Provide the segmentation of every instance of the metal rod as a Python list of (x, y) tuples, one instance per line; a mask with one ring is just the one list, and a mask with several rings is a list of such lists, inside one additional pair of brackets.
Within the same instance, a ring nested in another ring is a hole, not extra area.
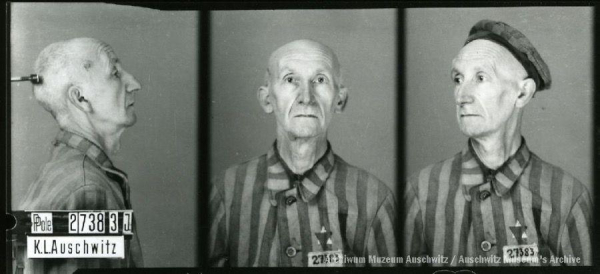
[(29, 76), (15, 77), (11, 77), (11, 82), (25, 81), (29, 81), (33, 83), (34, 84), (38, 84), (42, 82), (42, 77), (37, 74), (32, 74)]

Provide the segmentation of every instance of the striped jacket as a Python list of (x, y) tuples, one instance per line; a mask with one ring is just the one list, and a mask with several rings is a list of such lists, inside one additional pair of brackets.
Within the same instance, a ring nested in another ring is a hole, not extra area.
[(496, 171), (487, 170), (477, 157), (470, 142), (467, 148), (450, 159), (431, 165), (409, 178), (405, 193), (404, 254), (412, 256), (448, 256), (447, 262), (424, 261), (433, 266), (445, 266), (520, 265), (519, 263), (504, 262), (503, 246), (538, 244), (539, 256), (538, 262), (521, 263), (521, 265), (591, 265), (591, 215), (593, 207), (590, 193), (579, 181), (561, 169), (542, 160), (528, 149), (523, 138), (521, 148)]
[(268, 153), (244, 163), (232, 167), (214, 181), (210, 197), (210, 208), (209, 259), (212, 266), (308, 266), (307, 254), (312, 251), (341, 250), (352, 262), (346, 261), (345, 266), (384, 265), (374, 261), (370, 264), (367, 256), (387, 257), (396, 255), (395, 199), (389, 188), (374, 176), (363, 170), (348, 164), (328, 148), (324, 156), (303, 176), (294, 175), (280, 158), (275, 145)]
[[(129, 186), (127, 182), (127, 175), (114, 167), (107, 155), (97, 146), (88, 140), (75, 134), (65, 131), (60, 131), (55, 141), (50, 161), (44, 165), (38, 178), (30, 187), (19, 209), (26, 210), (116, 210), (131, 209), (129, 198)], [(134, 218), (133, 227), (134, 234), (131, 241), (127, 241), (124, 259), (28, 259), (24, 261), (25, 273), (71, 273), (80, 268), (108, 268), (139, 267), (144, 266)]]

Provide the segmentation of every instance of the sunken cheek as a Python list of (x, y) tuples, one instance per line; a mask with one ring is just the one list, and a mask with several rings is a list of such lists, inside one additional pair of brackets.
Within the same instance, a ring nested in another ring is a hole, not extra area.
[(126, 107), (126, 93), (120, 86), (119, 88), (115, 88), (115, 96), (114, 94), (115, 105), (121, 105), (125, 107)]
[(294, 103), (294, 101), (289, 90), (283, 90), (282, 92), (272, 93), (272, 102), (275, 107), (274, 111), (280, 113), (284, 114), (284, 118), (288, 116)]

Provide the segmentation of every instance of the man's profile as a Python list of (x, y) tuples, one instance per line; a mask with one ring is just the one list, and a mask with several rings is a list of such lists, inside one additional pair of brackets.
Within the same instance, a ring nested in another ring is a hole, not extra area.
[[(101, 41), (90, 38), (76, 38), (54, 43), (46, 47), (39, 55), (35, 63), (35, 73), (42, 76), (42, 83), (34, 85), (34, 94), (36, 99), (56, 120), (60, 130), (54, 142), (50, 159), (42, 168), (36, 181), (32, 184), (19, 208), (25, 210), (119, 210), (132, 209), (129, 196), (129, 187), (126, 174), (115, 167), (109, 157), (119, 149), (121, 135), (125, 129), (135, 124), (134, 93), (142, 88), (140, 83), (123, 68), (111, 46)], [(133, 238), (125, 245), (125, 259), (28, 259), (23, 262), (26, 273), (71, 273), (80, 268), (106, 268), (139, 267), (143, 266), (141, 249), (133, 221)]]
[[(263, 110), (276, 118), (276, 141), (266, 154), (229, 168), (214, 180), (210, 196), (210, 227), (208, 247), (210, 265), (215, 266), (318, 266), (337, 265), (341, 266), (388, 265), (365, 260), (368, 256), (387, 257), (396, 257), (395, 201), (391, 191), (385, 184), (364, 170), (351, 165), (334, 153), (326, 135), (334, 113), (340, 113), (344, 110), (348, 97), (348, 91), (342, 82), (340, 64), (334, 52), (322, 43), (310, 40), (297, 40), (282, 46), (273, 52), (269, 59), (264, 85), (259, 88), (257, 98)], [(344, 258), (356, 258), (351, 264)]]
[(487, 20), (482, 20), (473, 26), (465, 44), (452, 62), (451, 77), (454, 84), (454, 96), (456, 107), (456, 116), (460, 130), (468, 137), (467, 147), (453, 157), (424, 168), (408, 179), (404, 199), (404, 255), (429, 257), (444, 256), (455, 260), (440, 263), (424, 262), (433, 266), (448, 266), (591, 265), (591, 222), (592, 202), (590, 193), (582, 183), (562, 169), (542, 160), (529, 149), (521, 132), (523, 112), (535, 93), (550, 88), (552, 81), (548, 67), (534, 46), (521, 32), (505, 23)]

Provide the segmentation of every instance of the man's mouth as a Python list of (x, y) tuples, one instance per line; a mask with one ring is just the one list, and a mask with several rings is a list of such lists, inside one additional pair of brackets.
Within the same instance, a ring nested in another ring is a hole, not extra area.
[(293, 117), (297, 117), (310, 118), (319, 118), (315, 115), (311, 114), (300, 114)]
[(127, 107), (135, 106), (134, 105), (134, 103), (136, 102), (132, 102), (128, 104)]
[(472, 114), (460, 114), (461, 119), (463, 117), (473, 117), (478, 116), (480, 115)]

